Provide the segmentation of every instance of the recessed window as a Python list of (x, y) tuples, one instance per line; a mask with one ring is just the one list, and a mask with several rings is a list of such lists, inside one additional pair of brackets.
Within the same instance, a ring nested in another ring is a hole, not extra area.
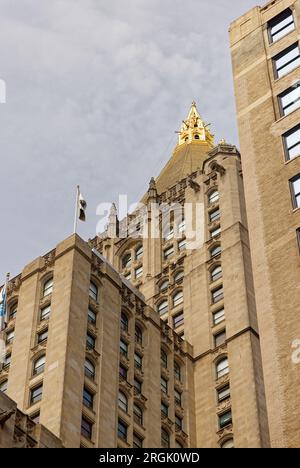
[(217, 246), (213, 248), (210, 252), (211, 258), (214, 258), (220, 255), (222, 250), (221, 251), (221, 246)]
[(38, 375), (44, 372), (45, 368), (46, 358), (46, 356), (44, 355), (38, 358), (38, 359), (34, 361), (33, 370), (33, 375)]
[(174, 389), (174, 394), (175, 404), (181, 407), (182, 405), (182, 395), (179, 391), (175, 390)]
[(87, 439), (90, 440), (92, 439), (93, 425), (91, 422), (86, 419), (87, 418), (82, 417), (81, 426), (81, 435)]
[(161, 442), (162, 448), (170, 448), (170, 437), (168, 433), (165, 429), (162, 428), (161, 435)]
[(84, 367), (85, 375), (85, 376), (92, 380), (94, 380), (95, 376), (95, 367), (93, 363), (89, 360), (87, 359), (86, 358)]
[(40, 412), (38, 412), (34, 413), (34, 414), (30, 416), (30, 418), (35, 424), (39, 424), (40, 420)]
[(278, 96), (280, 112), (281, 116), (285, 116), (289, 114), (300, 107), (300, 86), (297, 85), (290, 88), (283, 93)]
[(220, 266), (218, 266), (214, 268), (211, 272), (211, 280), (212, 282), (216, 281), (221, 278), (222, 278), (222, 267)]
[(170, 258), (174, 253), (174, 246), (172, 246), (170, 247), (164, 251), (164, 259), (166, 260)]
[(122, 259), (122, 268), (124, 269), (129, 268), (131, 267), (132, 259), (131, 254), (126, 254)]
[(96, 313), (93, 310), (89, 309), (88, 310), (88, 323), (92, 325), (96, 325), (96, 321), (97, 317)]
[(167, 368), (168, 366), (168, 357), (166, 352), (162, 349), (161, 352), (161, 364), (163, 368)]
[(229, 369), (228, 358), (225, 358), (220, 361), (219, 362), (216, 367), (217, 375), (217, 377), (218, 379), (228, 374), (229, 373)]
[(220, 287), (212, 291), (212, 302), (215, 303), (219, 302), (220, 301), (224, 298), (224, 295), (223, 286)]
[(121, 314), (121, 329), (126, 332), (128, 332), (129, 325), (129, 321), (127, 316), (123, 311)]
[(158, 311), (161, 316), (168, 312), (168, 301), (166, 300), (162, 302), (158, 305)]
[(9, 331), (6, 334), (6, 345), (9, 345), (13, 343), (14, 339), (15, 333), (14, 329)]
[(118, 437), (123, 440), (126, 441), (127, 441), (128, 429), (128, 427), (123, 421), (119, 420), (118, 423)]
[(17, 314), (18, 304), (16, 303), (12, 305), (9, 309), (9, 320), (13, 320), (16, 316)]
[(141, 426), (143, 426), (143, 412), (141, 408), (135, 404), (134, 403), (133, 412), (134, 422)]
[(215, 190), (209, 194), (208, 199), (209, 204), (213, 204), (218, 202), (220, 197), (219, 198), (219, 194), (218, 190)]
[(143, 440), (140, 436), (135, 433), (133, 435), (133, 448), (138, 449), (143, 448)]
[(181, 431), (183, 427), (183, 422), (182, 418), (177, 415), (175, 415), (175, 426), (177, 430)]
[(182, 234), (183, 233), (186, 231), (186, 222), (187, 221), (183, 220), (179, 223), (178, 228), (178, 232)]
[(166, 280), (162, 282), (160, 286), (160, 291), (164, 293), (165, 292), (168, 290), (169, 285), (169, 281), (167, 280)]
[(212, 239), (220, 235), (221, 233), (221, 227), (219, 227), (210, 231), (210, 238)]
[(300, 207), (300, 175), (297, 175), (296, 177), (290, 180), (290, 185), (291, 189), (292, 199), (293, 208), (295, 209)]
[(161, 413), (163, 417), (168, 417), (169, 413), (169, 408), (165, 403), (161, 402)]
[(218, 402), (220, 403), (224, 401), (229, 399), (230, 397), (230, 386), (228, 385), (225, 386), (217, 390), (217, 392)]
[(136, 394), (141, 394), (142, 392), (142, 384), (139, 380), (135, 379), (134, 380), (134, 389)]
[(220, 209), (217, 209), (209, 213), (209, 220), (211, 223), (216, 221), (220, 219)]
[(51, 311), (51, 305), (49, 305), (41, 309), (40, 314), (40, 320), (41, 322), (49, 319)]
[(49, 295), (53, 292), (53, 278), (52, 278), (48, 280), (44, 283), (43, 290), (43, 297), (45, 297)]
[(214, 336), (214, 343), (215, 347), (218, 347), (224, 345), (226, 341), (226, 332), (224, 329), (223, 331), (215, 335)]
[(123, 392), (119, 391), (118, 398), (118, 407), (124, 411), (126, 414), (128, 411), (128, 399), (127, 397)]
[(187, 245), (187, 241), (186, 239), (182, 239), (182, 240), (178, 242), (178, 250), (181, 251), (186, 250)]
[(300, 155), (300, 125), (298, 125), (291, 130), (283, 135), (283, 140), (285, 152), (285, 157), (287, 161), (295, 158)]
[(222, 444), (221, 448), (224, 449), (233, 449), (234, 447), (234, 443), (233, 439), (229, 439), (227, 440)]
[(288, 73), (293, 70), (300, 65), (300, 54), (298, 42), (286, 49), (275, 57), (273, 59), (274, 68), (274, 72), (275, 78), (280, 78)]
[(174, 365), (174, 378), (179, 381), (181, 381), (181, 367), (175, 360)]
[(119, 374), (120, 378), (126, 381), (127, 381), (128, 371), (124, 366), (120, 365), (119, 370)]
[(295, 25), (293, 15), (291, 9), (287, 9), (281, 13), (271, 20), (269, 21), (268, 26), (269, 35), (270, 43), (276, 42), (287, 34), (295, 29)]
[(30, 404), (32, 405), (42, 400), (43, 385), (42, 384), (38, 386), (31, 389), (30, 394)]
[(170, 227), (170, 229), (166, 230), (164, 234), (164, 239), (167, 241), (171, 240), (174, 236), (174, 227)]
[(176, 274), (174, 277), (175, 284), (176, 283), (182, 282), (181, 281), (184, 277), (184, 271), (182, 271), (184, 270), (180, 271), (177, 273)]
[(134, 364), (135, 368), (141, 371), (142, 370), (142, 366), (143, 362), (142, 357), (136, 353), (135, 352), (134, 359)]
[(125, 342), (121, 340), (120, 343), (120, 354), (126, 357), (128, 357), (128, 346), (126, 342), (125, 344)]
[(225, 311), (226, 310), (222, 309), (220, 310), (219, 310), (213, 314), (213, 319), (214, 325), (217, 325), (225, 320)]
[(3, 363), (3, 369), (6, 370), (10, 367), (11, 361), (11, 354), (9, 354), (5, 356)]
[(195, 136), (196, 141), (197, 140), (201, 139), (200, 138), (200, 137), (197, 133)]
[(138, 260), (142, 259), (143, 255), (143, 246), (140, 246), (135, 252), (135, 256), (136, 260)]
[(143, 275), (143, 267), (138, 267), (140, 268), (136, 268), (135, 271), (135, 278), (138, 279), (142, 277)]
[(9, 381), (5, 380), (1, 382), (0, 385), (0, 391), (4, 393), (6, 393), (8, 386), (8, 382)]
[(176, 329), (183, 325), (184, 323), (184, 313), (182, 312), (173, 317), (173, 328)]
[(140, 327), (136, 326), (135, 329), (135, 343), (139, 344), (141, 347), (143, 343), (143, 333)]
[(176, 293), (173, 297), (173, 307), (177, 307), (177, 306), (182, 304), (183, 302), (183, 291), (180, 291)]
[(46, 342), (48, 338), (48, 328), (40, 332), (37, 336), (37, 340), (38, 344), (40, 344)]
[(92, 282), (90, 283), (89, 292), (89, 296), (95, 301), (97, 301), (98, 297), (98, 287)]
[(87, 348), (92, 350), (95, 349), (96, 343), (96, 338), (92, 335), (88, 333), (86, 339), (86, 344)]
[(132, 272), (128, 273), (129, 274), (125, 275), (125, 278), (127, 281), (131, 281), (131, 276), (132, 278), (131, 273)]
[(227, 426), (232, 424), (232, 413), (233, 412), (229, 411), (225, 413), (224, 413), (221, 415), (219, 415), (219, 428), (222, 429)]
[(93, 393), (86, 388), (84, 388), (83, 393), (83, 402), (84, 406), (85, 406), (90, 409), (93, 409), (94, 400), (94, 396)]
[(168, 381), (162, 377), (161, 378), (161, 389), (164, 394), (167, 394), (168, 392)]

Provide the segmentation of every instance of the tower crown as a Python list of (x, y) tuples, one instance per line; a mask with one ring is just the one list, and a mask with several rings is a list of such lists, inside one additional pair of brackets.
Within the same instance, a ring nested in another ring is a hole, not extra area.
[(183, 124), (181, 128), (180, 132), (178, 132), (179, 136), (178, 144), (181, 145), (189, 143), (196, 142), (202, 143), (205, 142), (212, 146), (214, 145), (213, 137), (208, 127), (210, 126), (205, 124), (201, 117), (199, 113), (195, 102), (193, 100), (187, 119), (183, 121)]

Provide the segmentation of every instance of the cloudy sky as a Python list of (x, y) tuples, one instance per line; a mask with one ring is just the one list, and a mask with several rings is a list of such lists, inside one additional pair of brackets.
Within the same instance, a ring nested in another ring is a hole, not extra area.
[(196, 100), (199, 110), (206, 122), (211, 122), (217, 141), (223, 137), (238, 145), (235, 116), (228, 37), (228, 28), (231, 21), (258, 4), (259, 0), (137, 0), (0, 0), (0, 77), (7, 83), (7, 104), (0, 104), (1, 181), (0, 186), (0, 283), (8, 270), (14, 275), (20, 272), (25, 264), (50, 250), (60, 241), (72, 233), (75, 186), (80, 184), (89, 206), (88, 223), (79, 227), (79, 233), (86, 238), (94, 236), (97, 222), (96, 207), (99, 203), (117, 200), (119, 193), (128, 195), (131, 202), (138, 200), (145, 190), (151, 177), (156, 175), (169, 157), (176, 142), (175, 131), (179, 129), (181, 120), (185, 118), (192, 100)]

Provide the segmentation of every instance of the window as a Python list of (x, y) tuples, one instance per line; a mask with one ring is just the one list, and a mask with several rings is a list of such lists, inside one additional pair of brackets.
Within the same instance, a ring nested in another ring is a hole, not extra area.
[(89, 291), (89, 295), (93, 300), (97, 301), (98, 295), (98, 288), (92, 281), (90, 284)]
[(170, 448), (170, 438), (168, 432), (166, 430), (162, 428), (161, 435), (161, 442), (162, 448)]
[(128, 427), (125, 423), (120, 420), (118, 422), (118, 437), (123, 440), (126, 441), (127, 441)]
[(219, 227), (210, 231), (210, 235), (211, 239), (212, 239), (218, 236), (221, 232), (221, 227)]
[(129, 274), (125, 275), (125, 279), (128, 281), (132, 280), (131, 279), (131, 273), (127, 273)]
[(163, 417), (168, 417), (169, 413), (169, 408), (165, 403), (161, 402), (161, 413)]
[(222, 309), (213, 314), (213, 319), (214, 325), (218, 325), (220, 323), (225, 320), (225, 311), (226, 310)]
[(30, 418), (35, 424), (39, 424), (40, 420), (40, 412), (37, 412), (30, 416)]
[(120, 343), (120, 354), (126, 357), (128, 357), (128, 346), (125, 342), (121, 340)]
[(233, 439), (229, 439), (227, 440), (222, 444), (221, 448), (224, 449), (233, 449), (234, 447), (234, 443)]
[(229, 411), (221, 415), (219, 415), (219, 425), (220, 429), (222, 429), (227, 426), (231, 424), (232, 424), (232, 415), (231, 411)]
[(181, 418), (177, 415), (175, 415), (175, 426), (177, 430), (182, 430), (183, 425), (183, 421), (182, 418)]
[(174, 253), (174, 246), (172, 246), (170, 247), (164, 251), (164, 259), (166, 260), (170, 258)]
[(158, 311), (160, 315), (161, 316), (168, 312), (168, 301), (166, 300), (162, 302), (161, 302), (158, 307)]
[(88, 333), (86, 339), (86, 345), (88, 349), (93, 349), (91, 350), (95, 349), (96, 342), (96, 338), (92, 335)]
[(42, 384), (38, 386), (32, 389), (31, 388), (30, 395), (30, 404), (32, 405), (40, 401), (41, 401), (42, 397), (43, 386)]
[(300, 53), (298, 43), (296, 43), (286, 49), (275, 57), (273, 58), (274, 72), (275, 78), (280, 78), (299, 66), (300, 62)]
[(95, 376), (95, 367), (93, 363), (89, 360), (87, 359), (86, 358), (84, 367), (85, 375), (85, 376), (92, 380), (94, 380)]
[(140, 246), (135, 252), (135, 256), (136, 260), (140, 260), (143, 256), (143, 246)]
[(164, 394), (167, 394), (168, 392), (168, 384), (167, 380), (165, 380), (162, 376), (161, 379), (161, 389)]
[(40, 320), (41, 322), (49, 319), (51, 311), (51, 306), (49, 305), (41, 309), (40, 314)]
[(38, 375), (44, 372), (45, 367), (46, 357), (45, 355), (42, 356), (38, 358), (38, 359), (34, 361), (33, 370), (33, 375)]
[(126, 331), (124, 332), (128, 332), (129, 325), (129, 321), (127, 316), (123, 311), (121, 314), (121, 330)]
[(208, 200), (209, 204), (213, 204), (218, 202), (219, 200), (219, 194), (218, 190), (215, 190), (208, 195)]
[(179, 223), (178, 228), (178, 232), (181, 233), (185, 232), (186, 228), (186, 222), (187, 221), (183, 220)]
[(13, 343), (14, 339), (15, 332), (14, 329), (9, 331), (8, 331), (6, 335), (6, 345), (9, 345)]
[(201, 139), (200, 138), (200, 137), (197, 133), (195, 136), (196, 141), (197, 140)]
[(93, 409), (94, 399), (94, 395), (86, 388), (84, 388), (83, 393), (83, 402), (84, 406), (85, 406), (90, 409)]
[(128, 412), (128, 399), (126, 395), (123, 392), (119, 391), (118, 398), (118, 407), (126, 413)]
[(220, 210), (218, 209), (215, 210), (209, 213), (209, 220), (211, 223), (216, 221), (220, 219)]
[(221, 278), (222, 278), (222, 267), (220, 266), (218, 266), (214, 268), (211, 273), (211, 281), (213, 282)]
[(134, 365), (136, 369), (141, 370), (142, 370), (142, 357), (140, 356), (136, 353), (135, 352), (134, 359)]
[(96, 325), (96, 317), (97, 317), (95, 312), (93, 310), (89, 309), (88, 310), (88, 323), (94, 325)]
[(135, 271), (135, 278), (138, 279), (142, 277), (143, 275), (143, 267), (138, 267), (140, 268), (136, 268)]
[(5, 380), (1, 382), (0, 385), (0, 391), (4, 393), (6, 393), (8, 386), (8, 382), (9, 381)]
[(224, 401), (229, 399), (230, 397), (230, 386), (228, 385), (225, 386), (217, 390), (217, 392), (218, 402), (220, 403)]
[(174, 236), (174, 229), (173, 227), (169, 227), (171, 228), (167, 230), (164, 234), (164, 239), (167, 241), (171, 240)]
[(174, 279), (175, 283), (179, 283), (184, 277), (184, 271), (179, 271), (174, 277)]
[(182, 395), (179, 391), (175, 390), (174, 389), (175, 404), (181, 407), (182, 405)]
[(217, 377), (218, 379), (228, 374), (229, 373), (229, 369), (228, 358), (225, 358), (220, 361), (219, 362), (216, 367), (217, 373)]
[(218, 347), (223, 345), (226, 341), (226, 332), (225, 330), (215, 335), (214, 336), (214, 341), (215, 347)]
[(134, 422), (140, 425), (141, 427), (143, 424), (143, 412), (140, 407), (135, 404), (134, 405), (133, 410)]
[(3, 369), (6, 370), (10, 367), (11, 361), (11, 354), (9, 354), (5, 356), (3, 363)]
[(38, 334), (38, 339), (37, 337), (38, 344), (45, 343), (43, 342), (47, 341), (48, 337), (48, 328), (44, 330)]
[(141, 327), (136, 326), (135, 329), (135, 342), (140, 345), (142, 346), (143, 342), (143, 333), (141, 329), (139, 328)]
[(212, 291), (212, 299), (213, 303), (216, 303), (220, 301), (224, 298), (224, 295), (223, 286), (219, 287), (219, 288)]
[(174, 365), (174, 376), (176, 380), (181, 381), (181, 367), (175, 360)]
[(163, 368), (167, 368), (168, 366), (168, 357), (166, 352), (162, 349), (161, 350), (161, 364)]
[(285, 157), (287, 161), (295, 158), (300, 155), (300, 125), (298, 125), (291, 130), (283, 135), (283, 140), (285, 153)]
[(82, 417), (81, 426), (81, 435), (87, 439), (90, 440), (92, 439), (93, 424), (89, 421), (86, 418)]
[(290, 88), (283, 93), (282, 92), (279, 96), (278, 95), (280, 112), (281, 116), (285, 116), (289, 114), (300, 107), (300, 87), (296, 85), (296, 86)]
[(184, 313), (182, 312), (173, 317), (173, 328), (176, 329), (183, 325), (184, 323)]
[(217, 246), (213, 248), (210, 252), (211, 258), (214, 258), (220, 255), (221, 253), (221, 246)]
[(132, 260), (131, 255), (132, 254), (127, 254), (123, 257), (122, 262), (122, 268), (125, 269), (131, 267)]
[(270, 43), (275, 42), (283, 37), (287, 34), (295, 29), (295, 26), (292, 11), (288, 9), (278, 15), (270, 21), (269, 20), (268, 26)]
[(290, 184), (291, 188), (292, 198), (293, 208), (295, 209), (300, 207), (300, 175), (297, 175), (295, 178), (291, 179)]
[(53, 278), (52, 278), (48, 280), (44, 283), (43, 290), (43, 297), (45, 297), (52, 293), (53, 289)]
[(299, 251), (300, 249), (300, 228), (298, 228), (296, 232), (298, 245)]
[(173, 306), (175, 307), (182, 304), (183, 302), (183, 291), (180, 291), (176, 293), (173, 297)]
[(163, 283), (161, 283), (160, 287), (160, 291), (162, 292), (166, 292), (168, 289), (169, 285), (169, 281), (168, 280), (164, 280), (166, 281), (163, 281)]
[(16, 317), (17, 313), (18, 304), (16, 303), (17, 304), (12, 305), (9, 310), (9, 320), (12, 320)]
[(141, 437), (134, 433), (133, 436), (133, 448), (140, 449), (138, 448), (143, 448), (143, 439)]
[(186, 249), (187, 244), (187, 240), (185, 239), (182, 240), (178, 242), (178, 247), (179, 251), (182, 251)]
[(120, 365), (119, 370), (119, 376), (126, 381), (127, 381), (128, 371), (124, 366)]
[(135, 379), (134, 380), (134, 385), (135, 393), (140, 394), (142, 393), (142, 384), (139, 380)]

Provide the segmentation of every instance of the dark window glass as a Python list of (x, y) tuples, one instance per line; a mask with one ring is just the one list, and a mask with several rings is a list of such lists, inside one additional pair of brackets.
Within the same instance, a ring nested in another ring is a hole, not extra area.
[(81, 433), (86, 439), (91, 440), (92, 438), (92, 436), (93, 424), (83, 417), (82, 416), (81, 427)]
[(274, 70), (275, 78), (280, 78), (288, 73), (300, 65), (300, 53), (298, 43), (296, 43), (286, 49), (275, 57), (273, 58)]
[(270, 42), (272, 43), (275, 42), (283, 37), (287, 34), (295, 29), (295, 25), (293, 15), (291, 10), (289, 8), (283, 12), (276, 16), (276, 17), (269, 21), (268, 26)]
[(293, 208), (295, 208), (295, 209), (300, 207), (300, 175), (297, 175), (295, 178), (291, 179), (290, 184), (291, 188), (292, 198)]
[(127, 438), (128, 428), (126, 424), (119, 420), (118, 423), (118, 437), (123, 440), (126, 441), (127, 441)]
[(89, 389), (84, 388), (83, 395), (83, 404), (87, 407), (91, 409), (93, 408), (94, 395), (88, 390)]
[(220, 429), (221, 429), (231, 424), (232, 422), (232, 415), (231, 411), (229, 411), (219, 416), (219, 425)]

